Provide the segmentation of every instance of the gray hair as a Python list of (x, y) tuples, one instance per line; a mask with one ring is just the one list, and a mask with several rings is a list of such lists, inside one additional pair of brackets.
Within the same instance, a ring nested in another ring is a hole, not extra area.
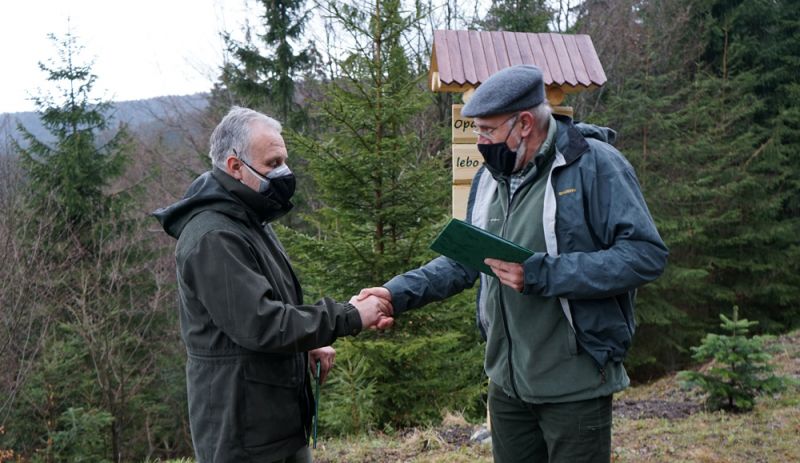
[(237, 106), (233, 106), (211, 134), (210, 141), (209, 156), (213, 165), (225, 171), (227, 157), (235, 152), (242, 159), (249, 164), (252, 160), (249, 152), (252, 128), (258, 121), (280, 134), (282, 128), (281, 124), (276, 120), (259, 112), (250, 109)]
[(542, 103), (526, 111), (530, 112), (534, 118), (539, 130), (545, 130), (550, 120), (550, 116), (552, 115), (552, 108), (549, 103), (546, 98)]

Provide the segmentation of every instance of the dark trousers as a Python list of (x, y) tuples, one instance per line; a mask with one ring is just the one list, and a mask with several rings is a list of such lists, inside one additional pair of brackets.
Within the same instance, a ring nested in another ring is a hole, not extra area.
[(509, 396), (498, 386), (490, 382), (488, 396), (493, 455), (496, 463), (609, 463), (611, 447), (612, 397), (608, 396), (576, 402), (540, 404), (530, 404)]

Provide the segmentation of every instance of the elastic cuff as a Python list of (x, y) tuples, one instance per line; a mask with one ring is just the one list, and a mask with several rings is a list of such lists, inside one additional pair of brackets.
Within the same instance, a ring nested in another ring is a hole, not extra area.
[(536, 257), (536, 252), (530, 257), (522, 264), (523, 268), (523, 289), (522, 294), (527, 295), (536, 294), (536, 284), (538, 281), (536, 270), (538, 264), (533, 261)]
[[(393, 318), (397, 319), (399, 315), (407, 310), (407, 305), (408, 297), (404, 295), (402, 290), (399, 284), (396, 288), (392, 283), (393, 279), (381, 286), (389, 291), (393, 310)], [(394, 278), (400, 278), (399, 276)]]
[(355, 306), (348, 302), (344, 302), (343, 305), (345, 310), (346, 330), (346, 335), (354, 336), (361, 332), (363, 328), (360, 314)]

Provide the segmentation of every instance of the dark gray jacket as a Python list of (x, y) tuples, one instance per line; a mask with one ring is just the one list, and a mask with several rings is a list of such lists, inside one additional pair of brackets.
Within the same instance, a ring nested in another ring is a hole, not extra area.
[[(543, 216), (548, 252), (537, 252), (524, 263), (525, 284), (524, 293), (559, 298), (582, 349), (590, 355), (601, 369), (610, 361), (621, 362), (630, 346), (635, 327), (634, 302), (636, 288), (657, 278), (665, 268), (668, 252), (657, 231), (643, 197), (633, 169), (626, 159), (607, 142), (613, 142), (614, 131), (591, 125), (574, 124), (570, 118), (557, 117), (556, 156), (550, 169)], [(420, 268), (394, 278), (384, 285), (391, 292), (395, 314), (448, 297), (473, 285), (480, 274), (446, 257), (439, 257)], [(494, 181), (484, 167), (474, 177), (468, 205), (467, 221), (476, 222), (483, 200), (481, 190)], [(478, 327), (484, 331), (480, 318), (481, 305), (486, 303), (479, 294)]]
[(360, 315), (352, 306), (324, 299), (313, 305), (304, 305), (302, 291), (283, 248), (269, 225), (262, 225), (257, 212), (260, 196), (219, 169), (198, 176), (183, 199), (154, 213), (168, 234), (178, 239), (176, 254), (181, 330), (188, 354), (186, 371), (191, 432), (198, 462), (267, 462), (287, 457), (306, 445), (313, 407), (306, 351), (331, 344), (339, 336), (357, 334), (361, 329)]

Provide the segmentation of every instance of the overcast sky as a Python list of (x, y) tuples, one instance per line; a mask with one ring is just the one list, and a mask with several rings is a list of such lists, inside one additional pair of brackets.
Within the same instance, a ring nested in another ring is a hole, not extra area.
[(244, 23), (248, 14), (246, 0), (11, 0), (4, 3), (0, 15), (0, 65), (3, 69), (0, 88), (0, 113), (34, 110), (33, 104), (28, 98), (46, 85), (46, 76), (36, 63), (56, 57), (56, 48), (47, 36), (50, 32), (62, 37), (69, 26), (84, 47), (83, 60), (94, 59), (93, 71), (98, 77), (93, 96), (118, 101), (147, 98), (156, 96), (188, 94), (209, 90), (223, 61), (223, 45), (219, 33), (224, 30), (238, 31)]

